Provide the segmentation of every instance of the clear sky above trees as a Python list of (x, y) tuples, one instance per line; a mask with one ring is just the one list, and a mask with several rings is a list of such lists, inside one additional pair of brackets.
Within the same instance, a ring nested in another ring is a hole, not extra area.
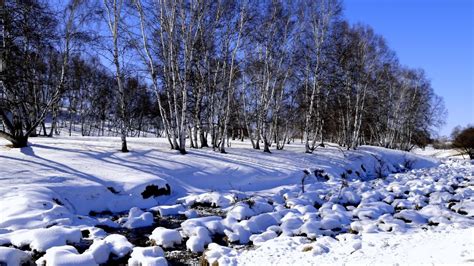
[(460, 125), (464, 126), (474, 121), (474, 1), (468, 0), (345, 0), (345, 17), (352, 23), (360, 22), (371, 25), (376, 32), (384, 36), (392, 49), (396, 51), (401, 63), (415, 68), (419, 67), (424, 69), (431, 80), (435, 92), (444, 98), (449, 113), (446, 125), (440, 131), (440, 135), (449, 135), (453, 127)]

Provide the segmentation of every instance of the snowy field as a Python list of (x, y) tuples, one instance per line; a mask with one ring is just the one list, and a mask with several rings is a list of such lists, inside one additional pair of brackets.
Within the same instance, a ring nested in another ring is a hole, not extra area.
[[(313, 154), (305, 154), (303, 145), (297, 143), (289, 145), (282, 151), (273, 150), (272, 155), (252, 150), (249, 143), (234, 141), (226, 154), (216, 153), (209, 149), (191, 150), (184, 156), (170, 150), (163, 139), (143, 138), (129, 140), (130, 153), (118, 153), (119, 138), (32, 138), (30, 148), (12, 149), (0, 144), (0, 265), (42, 264), (51, 265), (165, 265), (199, 264), (240, 265), (393, 264), (474, 264), (474, 166), (472, 162), (458, 158), (433, 158), (427, 151), (422, 155), (365, 146), (355, 151), (343, 151), (335, 147), (320, 148)], [(303, 194), (301, 181), (306, 174)]]

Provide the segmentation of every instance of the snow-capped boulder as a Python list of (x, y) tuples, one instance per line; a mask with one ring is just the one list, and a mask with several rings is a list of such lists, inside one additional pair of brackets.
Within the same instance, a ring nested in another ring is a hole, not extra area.
[(63, 246), (69, 243), (77, 243), (81, 240), (82, 236), (80, 229), (76, 228), (72, 228), (61, 226), (53, 226), (49, 228), (41, 228), (29, 230), (20, 230), (5, 234), (0, 236), (0, 243), (10, 243), (14, 245), (19, 247), (29, 245), (32, 250), (43, 252), (52, 247), (59, 246)]
[(384, 202), (379, 201), (375, 201), (373, 202), (368, 202), (362, 203), (353, 211), (354, 215), (358, 216), (360, 220), (369, 219), (375, 219), (386, 213), (393, 213), (394, 211), (394, 207)]
[(205, 246), (212, 242), (212, 241), (209, 235), (209, 231), (204, 227), (200, 226), (198, 226), (194, 231), (192, 236), (187, 240), (186, 245), (187, 249), (195, 253), (202, 252), (205, 250)]
[(162, 246), (165, 248), (171, 248), (182, 243), (182, 237), (181, 235), (177, 230), (173, 229), (168, 229), (163, 227), (159, 227), (155, 229), (154, 229), (152, 233), (149, 237), (152, 240), (158, 245)]
[(268, 230), (270, 231), (266, 231), (260, 234), (255, 234), (250, 236), (250, 242), (251, 240), (253, 244), (257, 246), (271, 239), (273, 239), (277, 237), (278, 236), (274, 231)]
[(150, 226), (153, 224), (153, 214), (149, 212), (145, 212), (136, 207), (134, 207), (130, 209), (127, 220), (126, 221), (123, 225), (123, 227), (125, 227), (129, 229), (131, 229)]
[(1, 247), (0, 245), (0, 262), (4, 263), (8, 266), (9, 265), (22, 265), (28, 261), (30, 260), (30, 256), (27, 252), (13, 248), (9, 247)]
[(413, 223), (422, 224), (427, 223), (427, 219), (414, 210), (403, 210), (398, 213), (394, 214), (394, 218), (400, 219), (408, 223)]
[(149, 210), (151, 210), (159, 213), (160, 216), (175, 216), (181, 214), (185, 214), (183, 213), (187, 210), (186, 209), (182, 204), (177, 204), (173, 205), (163, 205), (154, 207)]
[(111, 251), (111, 246), (104, 240), (95, 240), (86, 252), (90, 253), (94, 258), (95, 262), (98, 264), (102, 264), (108, 261)]
[(37, 265), (56, 266), (91, 266), (98, 265), (95, 260), (92, 254), (86, 252), (80, 255), (77, 250), (72, 246), (64, 245), (66, 246), (59, 246), (53, 247), (47, 250), (44, 256), (43, 256), (36, 261)]
[(163, 249), (157, 246), (151, 247), (134, 247), (129, 260), (128, 261), (128, 266), (166, 266), (168, 265), (167, 261), (164, 256), (164, 252)]
[(122, 257), (128, 254), (132, 251), (134, 245), (130, 243), (126, 238), (127, 237), (117, 234), (112, 234), (108, 236), (103, 240), (109, 245), (109, 246), (112, 253), (118, 257)]

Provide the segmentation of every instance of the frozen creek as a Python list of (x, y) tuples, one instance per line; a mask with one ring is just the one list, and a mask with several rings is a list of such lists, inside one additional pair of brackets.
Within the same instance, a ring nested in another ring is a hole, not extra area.
[[(281, 186), (270, 190), (247, 192), (237, 191), (194, 193), (176, 200), (175, 204), (157, 206), (149, 208), (133, 208), (128, 212), (113, 213), (109, 212), (91, 213), (87, 216), (77, 216), (76, 223), (71, 225), (54, 224), (46, 228), (24, 229), (0, 232), (0, 265), (124, 265), (163, 265), (208, 264), (231, 265), (254, 264), (285, 264), (312, 265), (322, 263), (462, 263), (468, 264), (474, 262), (474, 164), (468, 160), (446, 159), (437, 167), (414, 170), (363, 181), (351, 170), (340, 176), (326, 180), (323, 173), (311, 173), (306, 182), (304, 194), (300, 184)], [(66, 204), (57, 200), (57, 209)]]
[[(42, 179), (36, 180), (34, 189), (22, 189), (24, 202), (19, 202), (22, 197), (5, 197), (2, 204), (21, 204), (26, 213), (7, 208), (6, 217), (0, 217), (0, 253), (0, 265), (185, 265), (190, 264), (213, 265), (285, 265), (292, 264), (303, 265), (360, 263), (364, 264), (383, 263), (473, 263), (474, 256), (474, 162), (457, 159), (446, 159), (435, 167), (410, 170), (404, 155), (395, 160), (389, 151), (381, 150), (384, 161), (370, 167), (367, 159), (340, 164), (338, 168), (326, 168), (308, 169), (303, 192), (300, 178), (294, 179), (292, 184), (278, 184), (274, 187), (254, 190), (223, 189), (205, 192), (177, 193), (178, 197), (169, 196), (165, 203), (157, 204), (147, 199), (146, 204), (135, 198), (128, 200), (123, 196), (119, 197), (120, 206), (138, 206), (123, 211), (81, 211), (95, 208), (81, 203), (102, 204), (93, 197), (104, 197), (106, 191), (112, 196), (117, 193), (113, 187), (86, 194), (60, 188), (52, 192), (41, 186)], [(131, 190), (143, 191), (145, 186), (139, 185)], [(75, 199), (69, 195), (80, 195), (75, 204), (70, 203)], [(335, 152), (330, 158), (337, 163)], [(41, 203), (44, 208), (40, 210), (36, 205)], [(9, 193), (17, 193), (14, 186)], [(301, 155), (301, 164), (307, 159)], [(176, 182), (170, 186), (176, 189)]]

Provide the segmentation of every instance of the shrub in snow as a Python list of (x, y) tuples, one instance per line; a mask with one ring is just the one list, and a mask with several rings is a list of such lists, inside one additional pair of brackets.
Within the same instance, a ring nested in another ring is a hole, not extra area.
[(1, 247), (0, 245), (0, 263), (6, 263), (7, 266), (10, 265), (22, 265), (30, 260), (30, 255), (27, 253), (23, 251), (14, 248), (6, 247)]
[(128, 261), (128, 266), (167, 266), (168, 264), (164, 256), (164, 251), (158, 245), (153, 247), (137, 247), (133, 248), (130, 259)]
[(118, 257), (122, 257), (126, 255), (132, 251), (133, 246), (124, 236), (117, 234), (112, 234), (108, 236), (103, 240), (109, 245), (109, 246), (112, 253), (116, 255)]
[(56, 266), (68, 266), (72, 265), (79, 266), (91, 266), (98, 265), (95, 260), (92, 254), (86, 252), (80, 255), (77, 250), (72, 246), (56, 246), (58, 247), (53, 247), (47, 250), (45, 255), (36, 261), (37, 265)]
[(152, 233), (149, 237), (152, 240), (158, 245), (162, 246), (166, 248), (171, 248), (182, 243), (182, 237), (181, 235), (177, 230), (164, 228), (165, 227), (159, 227), (155, 229), (154, 229)]
[(137, 228), (151, 226), (153, 223), (153, 217), (152, 213), (148, 212), (145, 212), (140, 209), (136, 207), (134, 207), (130, 209), (127, 220), (123, 225), (123, 227), (125, 227), (129, 229)]
[(474, 159), (474, 127), (471, 126), (464, 129), (453, 132), (454, 137), (453, 146), (460, 150), (461, 152), (466, 154), (469, 155), (470, 159)]

